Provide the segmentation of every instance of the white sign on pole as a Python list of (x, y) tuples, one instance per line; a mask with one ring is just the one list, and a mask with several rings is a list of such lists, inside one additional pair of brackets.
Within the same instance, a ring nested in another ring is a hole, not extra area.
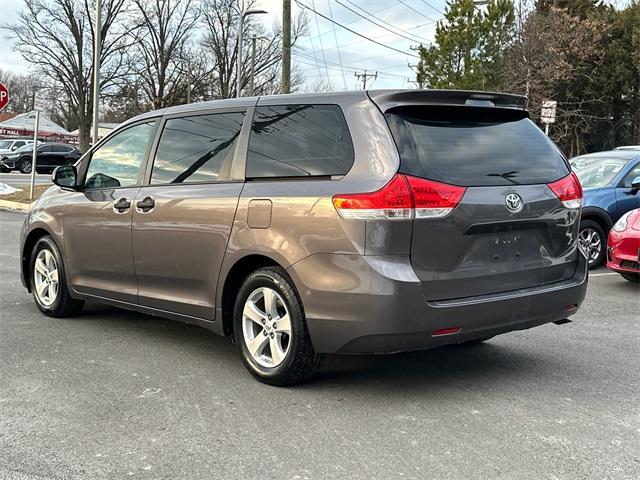
[(556, 119), (556, 115), (557, 101), (551, 100), (545, 100), (542, 102), (541, 115), (541, 121), (546, 124), (555, 123)]
[(38, 95), (37, 94), (34, 98), (34, 110), (41, 111), (45, 111), (47, 107), (47, 103), (45, 99), (42, 97)]

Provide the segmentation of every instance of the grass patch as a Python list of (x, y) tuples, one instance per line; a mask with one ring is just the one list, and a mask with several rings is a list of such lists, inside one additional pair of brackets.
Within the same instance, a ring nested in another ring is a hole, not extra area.
[[(3, 200), (30, 204), (31, 201), (29, 197), (30, 189), (30, 185), (22, 185), (13, 187), (20, 190), (11, 194), (4, 195), (0, 195), (0, 200)], [(34, 185), (34, 194), (33, 201), (37, 200), (52, 184), (45, 185)]]

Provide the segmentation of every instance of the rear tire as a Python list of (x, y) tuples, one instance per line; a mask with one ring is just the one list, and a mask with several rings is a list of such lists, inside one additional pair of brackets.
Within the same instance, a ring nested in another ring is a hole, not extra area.
[(620, 275), (626, 280), (633, 283), (640, 283), (640, 273), (620, 272)]
[(32, 251), (30, 259), (30, 284), (32, 293), (37, 306), (43, 314), (53, 317), (66, 317), (80, 313), (85, 301), (74, 299), (70, 296), (67, 284), (66, 274), (62, 258), (56, 244), (50, 236), (43, 236), (36, 243)]
[(31, 173), (32, 165), (32, 161), (29, 159), (21, 159), (18, 164), (18, 170), (23, 174), (29, 174)]
[(239, 346), (243, 362), (248, 370), (255, 378), (264, 383), (277, 386), (295, 385), (309, 378), (318, 370), (324, 356), (315, 353), (307, 327), (303, 307), (292, 281), (283, 269), (278, 267), (265, 267), (255, 271), (246, 278), (237, 295), (234, 311), (234, 334), (236, 342)]
[(604, 229), (596, 222), (592, 220), (583, 220), (580, 224), (580, 230), (578, 240), (580, 245), (587, 254), (589, 261), (589, 269), (593, 269), (601, 265), (605, 259), (607, 238)]

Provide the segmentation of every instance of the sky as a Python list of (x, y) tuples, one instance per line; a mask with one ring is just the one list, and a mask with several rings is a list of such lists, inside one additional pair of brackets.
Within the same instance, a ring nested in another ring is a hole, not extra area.
[[(408, 65), (417, 63), (417, 52), (409, 50), (413, 46), (417, 46), (421, 40), (427, 42), (432, 39), (435, 28), (435, 21), (441, 18), (445, 0), (298, 0), (311, 8), (360, 34), (376, 40), (379, 44), (366, 40), (308, 10), (308, 34), (294, 49), (292, 56), (293, 62), (305, 77), (304, 89), (311, 89), (318, 81), (330, 82), (335, 90), (349, 90), (363, 87), (354, 75), (365, 71), (371, 73), (379, 72), (377, 78), (368, 80), (368, 88), (410, 88), (414, 85), (408, 82), (415, 80), (415, 74)], [(13, 51), (14, 44), (5, 31), (0, 31), (0, 68), (21, 73), (29, 71), (29, 64)], [(266, 10), (267, 14), (259, 16), (259, 21), (270, 27), (282, 20), (282, 0), (258, 0), (256, 7)], [(23, 4), (20, 0), (0, 0), (0, 25), (14, 22)], [(371, 23), (347, 9), (353, 10), (393, 31), (389, 24), (399, 29), (395, 34)], [(292, 16), (295, 17), (302, 8), (292, 0)], [(400, 51), (392, 50), (384, 46), (391, 47)], [(379, 20), (369, 15), (375, 15)]]
[[(355, 73), (377, 73), (377, 77), (368, 79), (367, 88), (414, 88), (415, 72), (408, 66), (417, 64), (417, 52), (410, 50), (421, 42), (427, 44), (433, 40), (436, 22), (442, 18), (446, 0), (296, 0), (292, 0), (292, 14), (294, 18), (303, 9), (299, 3), (318, 11), (321, 15), (308, 11), (308, 34), (295, 46), (292, 55), (293, 63), (303, 73), (305, 80), (302, 90), (310, 90), (320, 81), (329, 82), (335, 90), (350, 90), (363, 87), (361, 81), (355, 77)], [(6, 32), (0, 31), (0, 68), (20, 72), (29, 71), (29, 65), (13, 49), (13, 41), (6, 37)], [(257, 0), (256, 8), (265, 9), (268, 13), (256, 17), (268, 28), (282, 21), (282, 0)], [(22, 5), (21, 0), (0, 0), (0, 24), (14, 22)], [(629, 0), (610, 0), (620, 7)], [(377, 25), (361, 17), (357, 13), (377, 23)], [(336, 25), (327, 19), (330, 18), (343, 26)], [(368, 37), (370, 41), (357, 34)]]

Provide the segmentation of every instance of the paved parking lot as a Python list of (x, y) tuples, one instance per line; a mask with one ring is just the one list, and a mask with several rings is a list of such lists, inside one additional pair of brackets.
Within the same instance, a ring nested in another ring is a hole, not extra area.
[(481, 479), (640, 479), (640, 289), (617, 276), (600, 271), (591, 276), (587, 302), (569, 325), (549, 325), (496, 338), (483, 345), (377, 357), (330, 357), (316, 380), (300, 387), (280, 389), (259, 384), (246, 373), (232, 342), (199, 328), (115, 309), (92, 306), (83, 317), (53, 320), (40, 315), (18, 278), (17, 239), (22, 214), (0, 212), (0, 478), (33, 479), (157, 479), (390, 479), (394, 478)]
[[(15, 172), (4, 173), (0, 173), (0, 182), (14, 187), (19, 186), (26, 185), (30, 185), (30, 175), (24, 174), (14, 171)], [(46, 184), (51, 183), (51, 174), (36, 174), (36, 184)]]

